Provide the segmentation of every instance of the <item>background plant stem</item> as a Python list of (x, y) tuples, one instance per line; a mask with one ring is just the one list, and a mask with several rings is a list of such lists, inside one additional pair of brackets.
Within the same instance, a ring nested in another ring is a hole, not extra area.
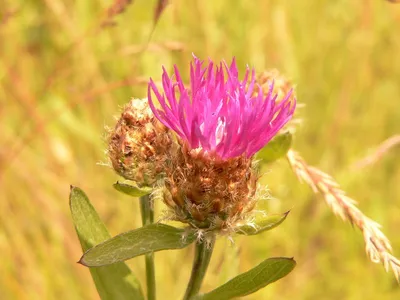
[(195, 247), (195, 255), (192, 268), (191, 276), (185, 293), (184, 300), (190, 300), (193, 296), (197, 295), (200, 289), (205, 275), (210, 261), (216, 239), (215, 234), (213, 234), (206, 237), (202, 240), (196, 242)]
[[(145, 255), (146, 274), (147, 294), (147, 300), (156, 300), (156, 291), (155, 274), (154, 257), (154, 253), (150, 253)], [(142, 221), (143, 226), (154, 223), (154, 211), (152, 207), (151, 202), (150, 195), (146, 195), (141, 197), (140, 198), (140, 202)]]

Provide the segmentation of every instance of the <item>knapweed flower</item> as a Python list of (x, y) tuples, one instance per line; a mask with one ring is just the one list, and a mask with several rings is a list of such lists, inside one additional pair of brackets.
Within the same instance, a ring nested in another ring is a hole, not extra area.
[[(166, 191), (163, 199), (175, 211), (175, 218), (201, 228), (226, 228), (243, 218), (246, 213), (254, 208), (258, 175), (253, 167), (253, 156), (271, 140), (276, 134), (292, 117), (295, 107), (295, 100), (290, 98), (290, 92), (280, 103), (275, 103), (276, 98), (272, 82), (265, 96), (260, 86), (256, 84), (255, 71), (247, 68), (243, 80), (239, 79), (237, 66), (234, 59), (229, 67), (224, 61), (216, 67), (211, 60), (204, 67), (202, 62), (195, 57), (190, 67), (190, 86), (186, 87), (176, 65), (174, 69), (174, 76), (170, 77), (164, 68), (162, 77), (163, 95), (151, 79), (148, 88), (148, 98), (151, 109), (159, 121), (176, 133), (181, 147), (166, 166)], [(159, 109), (155, 106), (153, 92), (160, 105)]]
[(163, 174), (165, 161), (168, 157), (168, 151), (171, 147), (172, 141), (169, 130), (156, 119), (149, 107), (147, 99), (132, 99), (125, 107), (114, 129), (110, 134), (108, 138), (108, 155), (115, 171), (120, 175), (126, 179), (134, 181), (140, 186), (153, 186), (156, 182)]

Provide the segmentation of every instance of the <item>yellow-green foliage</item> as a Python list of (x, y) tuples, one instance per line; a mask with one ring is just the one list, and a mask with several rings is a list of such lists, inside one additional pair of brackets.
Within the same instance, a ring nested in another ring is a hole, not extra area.
[[(393, 149), (376, 163), (359, 170), (350, 169), (351, 165), (388, 137), (400, 133), (400, 6), (383, 0), (352, 1), (290, 0), (191, 1), (173, 0), (162, 15), (151, 37), (155, 1), (136, 0), (114, 19), (116, 26), (100, 27), (111, 1), (19, 0), (2, 3), (0, 9), (0, 199), (0, 290), (2, 299), (98, 299), (88, 269), (77, 264), (81, 251), (70, 217), (68, 205), (69, 183), (84, 189), (113, 234), (141, 226), (138, 201), (114, 190), (112, 184), (119, 178), (112, 170), (96, 163), (105, 162), (104, 125), (114, 126), (120, 107), (134, 97), (146, 97), (147, 78), (160, 79), (162, 63), (169, 71), (175, 63), (183, 70), (194, 53), (201, 58), (226, 59), (236, 56), (241, 70), (248, 64), (260, 71), (277, 67), (297, 84), (298, 101), (307, 105), (298, 112), (304, 122), (295, 135), (294, 145), (310, 163), (333, 175), (366, 214), (380, 222), (392, 242), (395, 254), (400, 255), (400, 162), (398, 149)], [(258, 236), (236, 238), (236, 248), (224, 239), (219, 239), (203, 289), (210, 290), (239, 272), (247, 270), (269, 256), (295, 256), (299, 266), (287, 278), (253, 295), (249, 299), (400, 299), (400, 289), (392, 274), (386, 274), (381, 266), (373, 265), (365, 255), (362, 234), (334, 216), (321, 198), (314, 196), (307, 186), (299, 184), (284, 160), (270, 166), (263, 178), (275, 199), (262, 204), (271, 212), (292, 211), (285, 222), (276, 229)], [(182, 296), (190, 271), (192, 253), (189, 249), (156, 254), (158, 293), (175, 300)], [(144, 259), (136, 258), (128, 263), (143, 283), (144, 279)], [(162, 211), (162, 204), (157, 202), (157, 210)]]

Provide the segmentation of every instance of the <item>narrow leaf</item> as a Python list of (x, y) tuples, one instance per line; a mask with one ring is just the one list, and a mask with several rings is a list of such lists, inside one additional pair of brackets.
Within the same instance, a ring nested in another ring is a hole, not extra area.
[(151, 193), (152, 192), (152, 188), (148, 187), (143, 187), (139, 188), (139, 187), (123, 183), (117, 182), (116, 183), (112, 185), (115, 189), (125, 194), (135, 197), (140, 197)]
[[(107, 266), (94, 269), (90, 269), (91, 274), (101, 299), (105, 300), (122, 299), (134, 299), (143, 300), (144, 298), (139, 282), (126, 264), (122, 262), (111, 266)], [(83, 191), (76, 187), (71, 187), (70, 196), (70, 206), (73, 222), (83, 250), (83, 252), (97, 244), (103, 242), (111, 237), (89, 200)]]
[(244, 273), (239, 275), (211, 292), (199, 296), (195, 299), (208, 300), (225, 300), (245, 296), (251, 294), (268, 285), (282, 278), (288, 274), (294, 269), (296, 262), (291, 258), (282, 258), (271, 258), (267, 259), (254, 268)]
[(169, 249), (180, 249), (186, 247), (195, 241), (196, 237), (193, 231), (188, 232), (185, 230), (162, 224), (150, 224), (135, 230), (120, 234), (88, 250), (81, 258), (80, 263), (89, 267), (94, 267), (107, 265), (122, 261), (151, 252), (159, 251)]
[(286, 218), (290, 211), (280, 214), (268, 215), (257, 217), (255, 220), (252, 224), (246, 224), (236, 227), (235, 231), (239, 234), (250, 235), (255, 235), (272, 229), (276, 227), (282, 223)]
[(257, 153), (257, 158), (261, 160), (264, 163), (270, 163), (280, 158), (284, 157), (290, 148), (292, 143), (292, 137), (291, 133), (287, 132), (286, 133), (275, 136), (268, 144)]

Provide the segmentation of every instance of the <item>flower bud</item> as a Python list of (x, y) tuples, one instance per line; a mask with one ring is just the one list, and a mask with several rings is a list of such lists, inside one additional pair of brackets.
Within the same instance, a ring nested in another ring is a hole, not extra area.
[[(264, 95), (267, 95), (270, 90), (272, 83), (273, 85), (273, 91), (276, 96), (276, 103), (284, 102), (288, 95), (289, 97), (289, 101), (295, 101), (296, 95), (295, 88), (290, 80), (289, 80), (276, 69), (271, 69), (263, 72), (258, 75), (256, 81), (260, 86)], [(301, 124), (302, 120), (297, 117), (292, 118), (280, 132), (281, 133), (288, 131), (295, 132), (297, 125)], [(298, 104), (297, 103), (297, 107), (302, 107), (302, 103)]]
[(132, 99), (124, 108), (120, 118), (117, 123), (114, 129), (110, 134), (108, 140), (108, 153), (112, 166), (117, 173), (126, 179), (134, 181), (140, 186), (153, 186), (157, 180), (163, 176), (164, 172), (164, 165), (168, 155), (168, 149), (170, 149), (172, 144), (172, 140), (168, 129), (155, 118), (148, 105), (147, 99)]
[(260, 85), (264, 94), (268, 93), (270, 89), (270, 86), (273, 82), (274, 86), (274, 93), (277, 94), (277, 102), (282, 101), (291, 91), (290, 98), (292, 102), (295, 97), (295, 93), (293, 90), (293, 84), (284, 76), (276, 69), (265, 71), (261, 73), (257, 76), (256, 82)]

